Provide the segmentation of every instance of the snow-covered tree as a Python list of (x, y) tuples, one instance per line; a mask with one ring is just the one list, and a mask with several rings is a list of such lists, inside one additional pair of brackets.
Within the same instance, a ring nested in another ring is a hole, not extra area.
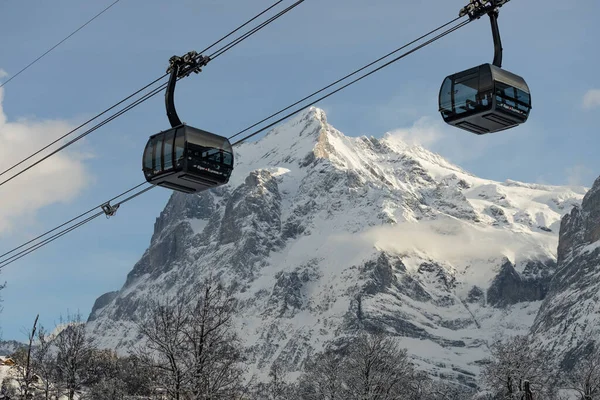
[(146, 318), (138, 324), (139, 329), (146, 342), (136, 348), (135, 353), (144, 364), (157, 371), (158, 380), (156, 384), (166, 391), (169, 398), (178, 400), (183, 398), (184, 388), (187, 372), (186, 367), (183, 328), (187, 322), (186, 305), (182, 299), (167, 298), (166, 300), (152, 300)]
[(76, 391), (80, 390), (88, 377), (86, 370), (90, 355), (94, 347), (92, 341), (87, 337), (84, 323), (82, 321), (80, 313), (73, 315), (68, 315), (66, 323), (61, 331), (56, 336), (54, 343), (57, 349), (56, 362), (56, 366), (59, 386), (65, 391), (68, 399), (73, 400), (75, 396)]
[(241, 366), (242, 356), (242, 345), (232, 324), (235, 302), (232, 294), (217, 279), (208, 279), (203, 282), (202, 289), (194, 298), (187, 309), (187, 323), (183, 326), (184, 346), (191, 357), (187, 358), (187, 368), (190, 373), (187, 384), (195, 399), (233, 399), (243, 391), (242, 384), (244, 371)]
[(269, 380), (266, 382), (261, 382), (255, 385), (254, 386), (250, 398), (254, 400), (299, 400), (303, 399), (298, 391), (298, 385), (292, 382), (288, 382), (287, 375), (278, 364), (273, 364), (269, 373)]
[(344, 379), (345, 371), (343, 367), (343, 357), (331, 351), (327, 351), (316, 355), (307, 362), (302, 375), (299, 382), (299, 390), (302, 399), (311, 400), (342, 400), (344, 397)]
[(20, 397), (26, 399), (33, 396), (34, 390), (34, 380), (36, 380), (34, 369), (34, 364), (32, 361), (32, 354), (33, 344), (36, 337), (37, 323), (38, 323), (39, 315), (37, 315), (33, 324), (32, 330), (27, 334), (28, 338), (28, 342), (27, 346), (20, 349), (13, 355), (16, 363), (17, 378), (16, 379), (18, 383)]
[(311, 360), (307, 362), (303, 375), (299, 378), (298, 391), (301, 400), (386, 400), (431, 398), (423, 385), (419, 386), (419, 381), (429, 380), (424, 374), (417, 372), (409, 359), (405, 350), (399, 347), (394, 338), (380, 334), (372, 335), (363, 332), (347, 346), (334, 351), (329, 351), (313, 356)]
[(575, 364), (573, 369), (567, 375), (566, 382), (567, 388), (576, 391), (579, 395), (581, 400), (600, 400), (600, 349), (596, 343), (590, 342), (585, 348), (582, 355)]
[(534, 346), (532, 339), (526, 336), (516, 336), (507, 340), (494, 343), (491, 347), (492, 357), (484, 367), (482, 376), (484, 384), (495, 394), (497, 399), (540, 400), (550, 400), (556, 397), (557, 383), (553, 370), (553, 362), (549, 353)]
[(345, 384), (346, 388), (344, 398), (351, 400), (390, 400), (397, 399), (400, 394), (406, 395), (406, 389), (409, 385), (414, 372), (414, 368), (407, 355), (406, 350), (399, 347), (392, 337), (381, 334), (373, 335), (361, 334), (348, 348), (348, 353), (344, 362), (344, 369), (347, 375)]
[(50, 350), (52, 345), (52, 338), (44, 327), (40, 326), (37, 331), (37, 336), (36, 345), (32, 352), (32, 357), (34, 370), (37, 375), (38, 379), (36, 386), (41, 394), (41, 398), (45, 400), (51, 400), (51, 392), (57, 377), (57, 370), (56, 361)]

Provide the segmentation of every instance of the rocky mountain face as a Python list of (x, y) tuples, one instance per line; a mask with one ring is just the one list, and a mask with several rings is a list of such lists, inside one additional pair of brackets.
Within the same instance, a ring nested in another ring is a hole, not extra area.
[(590, 342), (597, 342), (600, 335), (600, 178), (598, 178), (591, 189), (585, 196), (581, 205), (574, 207), (572, 211), (564, 217), (561, 223), (558, 251), (558, 264), (549, 291), (532, 328), (532, 332), (543, 339), (544, 345), (561, 357), (564, 368), (570, 367), (575, 359), (585, 354), (589, 349)]
[[(274, 361), (292, 374), (300, 369), (309, 355), (332, 343), (338, 343), (362, 329), (394, 335), (419, 366), (436, 375), (470, 384), (479, 370), (479, 362), (488, 355), (487, 344), (502, 335), (529, 331), (542, 303), (549, 325), (562, 330), (554, 302), (547, 302), (579, 276), (577, 271), (565, 272), (576, 257), (598, 257), (598, 250), (579, 244), (590, 243), (599, 233), (589, 223), (599, 211), (596, 185), (581, 205), (585, 189), (547, 186), (508, 181), (502, 183), (478, 178), (419, 146), (409, 145), (389, 133), (382, 138), (346, 137), (328, 123), (322, 109), (311, 108), (257, 141), (237, 147), (235, 173), (227, 186), (196, 195), (174, 193), (156, 221), (150, 245), (129, 274), (121, 290), (99, 297), (86, 325), (99, 344), (124, 351), (140, 339), (134, 322), (145, 315), (149, 297), (196, 291), (204, 276), (217, 275), (234, 287), (241, 306), (236, 323), (244, 339), (252, 372), (265, 375)], [(574, 208), (564, 222), (557, 263), (558, 234), (562, 217)], [(554, 283), (557, 274), (564, 275), (562, 287)], [(565, 297), (563, 311), (572, 304)]]
[(0, 356), (9, 356), (13, 354), (18, 349), (26, 346), (26, 344), (24, 343), (13, 340), (0, 340)]

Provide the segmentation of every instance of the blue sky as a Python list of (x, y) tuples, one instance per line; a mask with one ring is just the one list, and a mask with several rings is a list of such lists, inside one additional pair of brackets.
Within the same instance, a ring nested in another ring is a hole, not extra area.
[[(481, 19), (318, 105), (327, 111), (329, 122), (346, 134), (382, 136), (385, 132), (416, 126), (431, 133), (415, 139), (477, 175), (491, 179), (589, 186), (600, 173), (598, 121), (600, 114), (600, 80), (598, 76), (600, 28), (596, 20), (600, 7), (597, 0), (531, 2), (514, 0), (501, 9), (500, 24), (504, 48), (504, 67), (526, 78), (532, 92), (533, 110), (526, 125), (500, 134), (479, 137), (441, 125), (436, 105), (439, 86), (446, 75), (492, 60), (493, 49), (488, 19)], [(298, 8), (178, 85), (177, 104), (181, 119), (195, 126), (228, 136), (320, 87), (455, 17), (467, 0), (421, 1), (372, 0), (308, 0)], [(171, 0), (123, 0), (5, 87), (0, 112), (0, 168), (6, 166), (164, 73), (169, 56), (201, 49), (272, 2), (265, 0)], [(42, 322), (51, 329), (61, 314), (79, 309), (86, 318), (96, 296), (120, 288), (126, 276), (149, 243), (155, 221), (171, 192), (158, 188), (122, 207), (113, 219), (100, 218), (2, 270), (0, 279), (8, 281), (0, 321), (4, 339), (24, 339), (23, 330), (40, 313)], [(0, 188), (0, 251), (6, 250), (143, 181), (140, 156), (148, 136), (169, 126), (160, 95), (96, 132), (40, 169), (33, 170)], [(0, 5), (0, 75), (11, 75), (113, 1), (60, 0), (51, 2), (4, 1)]]

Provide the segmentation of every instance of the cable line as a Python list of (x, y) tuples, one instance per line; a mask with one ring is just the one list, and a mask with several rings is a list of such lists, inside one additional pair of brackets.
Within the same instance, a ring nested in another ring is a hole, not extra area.
[[(156, 88), (88, 130), (44, 157), (20, 171), (12, 175), (0, 183), (1, 186), (61, 151), (108, 123), (157, 94), (167, 86), (166, 82)], [(169, 74), (165, 74), (94, 117), (52, 142), (0, 173), (1, 176), (34, 157), (58, 142), (110, 111), (147, 89), (168, 75)], [(218, 53), (215, 57), (221, 55), (246, 39), (305, 1), (306, 0), (300, 0), (254, 28), (228, 43), (217, 51)], [(211, 45), (206, 50), (210, 49), (240, 29), (256, 19), (283, 1), (280, 0), (275, 3), (263, 11)]]
[[(466, 20), (455, 25), (434, 37), (401, 54), (389, 61), (349, 82), (344, 85), (293, 111), (264, 127), (236, 141), (232, 146), (238, 145), (250, 138), (268, 129), (308, 107), (317, 103), (377, 72), (438, 40), (470, 23), (472, 20)], [(366, 69), (367, 68), (430, 35), (457, 21), (459, 17), (433, 30), (417, 39), (366, 65), (318, 91), (291, 105), (236, 134), (229, 138), (233, 138), (278, 114), (325, 90)], [(86, 219), (53, 235), (41, 242), (31, 246), (7, 259), (0, 261), (0, 269), (15, 261), (55, 240), (69, 232), (91, 221), (106, 212), (102, 211), (97, 213)], [(74, 221), (92, 212), (94, 208), (63, 224), (12, 250), (0, 256), (1, 258), (18, 250), (38, 239), (65, 226)], [(138, 192), (126, 199), (114, 205), (113, 208), (117, 207), (122, 204), (146, 192), (156, 186), (151, 186)], [(146, 100), (161, 91), (165, 84), (146, 95)], [(112, 199), (113, 200), (140, 187), (143, 183)], [(134, 107), (134, 103), (127, 107)], [(141, 99), (137, 101), (146, 101)], [(121, 110), (123, 113), (127, 110)]]
[[(57, 143), (61, 140), (67, 137), (88, 124), (120, 105), (141, 92), (158, 82), (169, 74), (165, 74), (132, 94), (88, 120), (78, 126), (65, 134), (37, 151), (29, 156), (23, 159), (9, 168), (1, 172), (0, 173), (0, 177), (23, 163), (29, 160), (48, 148)], [(10, 180), (10, 179), (0, 183), (0, 186)]]
[(200, 54), (204, 53), (224, 40), (244, 27), (275, 7), (279, 4), (285, 0), (279, 0), (263, 11), (244, 23), (221, 38), (200, 52)]
[(455, 22), (462, 17), (458, 17), (418, 38), (377, 59), (370, 63), (352, 72), (332, 83), (314, 92), (292, 104), (274, 113), (260, 121), (229, 137), (228, 139), (232, 139), (249, 130), (293, 107), (314, 96), (358, 73), (396, 53), (434, 33)]
[(0, 85), (0, 89), (1, 88), (18, 76), (41, 59), (60, 45), (78, 32), (108, 10), (121, 0), (116, 0), (81, 26), (59, 42), (37, 58), (31, 62), (14, 75)]
[(146, 182), (144, 181), (136, 186), (114, 197), (107, 202), (100, 204), (62, 224), (48, 231), (9, 251), (5, 253), (0, 255), (0, 259), (6, 256), (47, 235), (77, 220), (99, 208), (103, 205), (101, 204), (109, 203), (131, 192), (144, 185)]
[(156, 95), (166, 88), (166, 83), (163, 84), (152, 91), (146, 94), (141, 98), (128, 105), (109, 117), (58, 148), (50, 153), (1, 182), (0, 185), (1, 186), (10, 181), (34, 167), (83, 138), (122, 115)]
[[(31, 246), (8, 258), (0, 261), (0, 269), (12, 263), (38, 249), (48, 244), (70, 232), (84, 225), (105, 213), (103, 210), (70, 227), (64, 229), (47, 238), (41, 242)], [(154, 186), (150, 186), (144, 189), (143, 189), (121, 201), (115, 204), (113, 207), (117, 208), (121, 205), (124, 204), (133, 199), (154, 188)], [(90, 213), (93, 209), (57, 227), (52, 230), (47, 232), (37, 237), (40, 238), (66, 225), (70, 222)], [(114, 198), (115, 199), (138, 188), (147, 182), (143, 182), (142, 184), (138, 185), (131, 189)], [(9, 254), (25, 246), (27, 244), (24, 244), (4, 254)], [(34, 239), (27, 243), (31, 243)]]
[(80, 227), (103, 214), (103, 212), (101, 211), (92, 216), (80, 222), (75, 225), (65, 229), (47, 239), (20, 252), (7, 259), (0, 262), (0, 269), (12, 263), (29, 254), (51, 242)]
[[(359, 77), (329, 93), (297, 109), (264, 127), (231, 144), (234, 146), (270, 128), (286, 119), (319, 102), (375, 73), (424, 47), (457, 30), (471, 22), (469, 19), (460, 23), (431, 39), (408, 51), (367, 73), (362, 75)], [(332, 84), (304, 98), (309, 98), (334, 85)], [(284, 110), (286, 110), (303, 101), (301, 100), (293, 104), (278, 112), (272, 115), (278, 115)], [(229, 138), (230, 139), (251, 128), (246, 128), (246, 129), (236, 134)], [(348, 77), (365, 68), (364, 67), (348, 75)], [(259, 123), (252, 126), (258, 125)]]
[(251, 36), (290, 11), (305, 1), (306, 0), (299, 0), (294, 3), (274, 16), (270, 18), (240, 37), (229, 44), (222, 47), (209, 56), (210, 59), (214, 59), (218, 57)]

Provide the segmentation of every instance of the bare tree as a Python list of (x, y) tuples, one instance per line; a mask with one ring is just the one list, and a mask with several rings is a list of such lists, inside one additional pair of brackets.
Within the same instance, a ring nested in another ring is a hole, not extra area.
[(52, 341), (44, 327), (41, 325), (37, 331), (37, 341), (36, 346), (33, 351), (33, 364), (39, 380), (36, 385), (36, 386), (40, 391), (44, 400), (50, 400), (51, 389), (56, 378), (56, 366), (55, 361), (50, 352)]
[(122, 378), (122, 375), (120, 359), (115, 351), (108, 349), (92, 350), (86, 365), (86, 385), (88, 388), (90, 400), (121, 400), (125, 398), (126, 394), (126, 385)]
[(534, 347), (531, 339), (525, 336), (516, 336), (503, 342), (500, 341), (491, 346), (492, 359), (484, 366), (482, 377), (485, 384), (498, 396), (503, 399), (536, 400), (550, 400), (556, 396), (556, 382), (550, 355), (543, 350)]
[(304, 374), (300, 378), (299, 389), (302, 399), (311, 400), (340, 400), (344, 399), (344, 380), (344, 369), (342, 363), (343, 360), (341, 356), (331, 351), (327, 351), (316, 355), (312, 359), (306, 363)]
[(372, 335), (362, 334), (348, 347), (348, 355), (344, 363), (344, 368), (348, 374), (345, 385), (347, 389), (344, 398), (360, 400), (389, 400), (396, 399), (402, 394), (406, 394), (405, 388), (410, 382), (414, 369), (407, 356), (406, 350), (401, 348), (394, 342), (393, 338), (387, 337), (382, 334)]
[(600, 400), (600, 350), (595, 343), (591, 342), (587, 345), (588, 354), (584, 357), (580, 358), (571, 371), (566, 375), (566, 382), (567, 388), (576, 391), (579, 395), (581, 400)]
[(154, 369), (158, 370), (158, 374), (162, 379), (157, 383), (165, 389), (169, 398), (178, 400), (182, 398), (187, 371), (186, 367), (183, 329), (187, 323), (187, 319), (185, 299), (177, 299), (169, 298), (164, 301), (151, 300), (147, 318), (138, 324), (139, 331), (147, 341), (135, 349), (135, 353), (141, 362)]
[(330, 350), (315, 355), (306, 363), (303, 374), (299, 378), (297, 388), (298, 398), (305, 400), (340, 400), (345, 399), (370, 400), (467, 400), (474, 394), (472, 389), (439, 381), (432, 380), (425, 372), (416, 370), (410, 361), (405, 350), (400, 348), (392, 337), (387, 337), (381, 334), (373, 335), (363, 333), (345, 348), (341, 348), (334, 352)]
[(39, 318), (39, 313), (35, 318), (31, 332), (28, 335), (28, 345), (18, 350), (13, 357), (17, 365), (18, 375), (16, 379), (19, 386), (19, 394), (21, 397), (26, 399), (33, 395), (34, 388), (33, 390), (34, 377), (33, 366), (31, 354), (32, 354), (33, 343), (36, 336), (37, 323)]
[(67, 315), (66, 327), (59, 333), (54, 341), (57, 348), (56, 366), (59, 380), (66, 391), (67, 396), (69, 400), (73, 400), (77, 390), (80, 390), (82, 385), (86, 383), (86, 364), (93, 348), (93, 343), (86, 335), (85, 326), (81, 319), (81, 315), (78, 312), (75, 316)]
[(170, 399), (234, 399), (243, 392), (242, 384), (243, 376), (241, 344), (232, 324), (232, 319), (234, 312), (234, 300), (230, 291), (226, 290), (216, 279), (208, 279), (203, 282), (201, 291), (191, 296), (182, 295), (162, 301), (151, 300), (147, 318), (138, 324), (139, 329), (146, 341), (146, 345), (137, 349), (136, 353), (145, 363), (161, 373), (164, 378), (162, 383)]
[[(6, 288), (6, 282), (4, 282), (4, 283), (0, 285), (0, 291)], [(0, 325), (0, 340), (2, 340), (2, 329)], [(3, 310), (3, 307), (4, 306), (0, 305), (0, 314)], [(0, 295), (0, 303), (4, 302), (3, 301), (2, 297)]]
[(235, 304), (232, 294), (217, 279), (206, 279), (203, 284), (203, 290), (194, 299), (188, 308), (188, 318), (183, 330), (184, 344), (191, 356), (188, 360), (188, 368), (190, 372), (188, 386), (194, 398), (227, 399), (236, 398), (242, 391), (241, 383), (243, 379), (241, 344), (232, 324)]
[(153, 392), (153, 384), (159, 380), (155, 370), (149, 368), (147, 364), (143, 363), (141, 359), (133, 354), (128, 356), (119, 358), (118, 362), (120, 379), (123, 381), (127, 395), (132, 396), (149, 397)]
[[(412, 393), (411, 400), (425, 399), (432, 400), (465, 400), (470, 399), (475, 395), (475, 391), (473, 389), (463, 386), (443, 381), (435, 381), (426, 376), (423, 382), (423, 391), (421, 395), (419, 395), (415, 392)], [(420, 373), (424, 376), (426, 374)]]
[(269, 374), (269, 380), (265, 382), (260, 382), (256, 384), (252, 385), (251, 393), (249, 393), (250, 398), (254, 400), (299, 400), (304, 399), (299, 392), (299, 384), (288, 382), (286, 378), (286, 373), (276, 363), (271, 366)]

